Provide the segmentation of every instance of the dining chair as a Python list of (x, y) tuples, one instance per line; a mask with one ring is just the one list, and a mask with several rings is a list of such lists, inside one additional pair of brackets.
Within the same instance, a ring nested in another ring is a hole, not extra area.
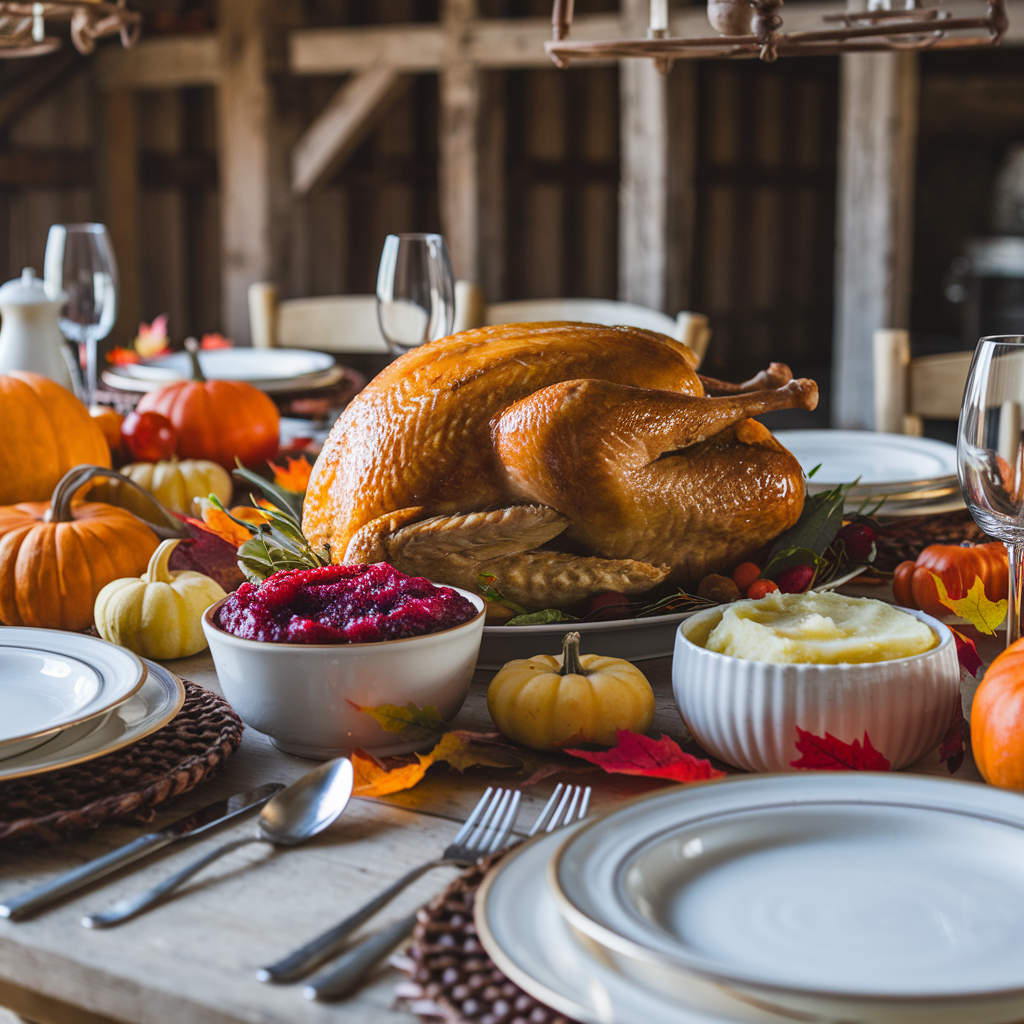
[(876, 431), (923, 436), (923, 419), (958, 420), (966, 381), (974, 351), (962, 351), (911, 358), (909, 331), (900, 329), (879, 329), (873, 334), (874, 404), (874, 422)]
[(712, 333), (706, 315), (690, 312), (680, 312), (674, 317), (657, 310), (636, 304), (606, 299), (580, 298), (551, 298), (547, 299), (531, 299), (490, 304), (484, 308), (484, 325), (552, 320), (565, 320), (610, 325), (627, 325), (668, 335), (685, 344), (698, 356), (698, 363), (703, 360)]

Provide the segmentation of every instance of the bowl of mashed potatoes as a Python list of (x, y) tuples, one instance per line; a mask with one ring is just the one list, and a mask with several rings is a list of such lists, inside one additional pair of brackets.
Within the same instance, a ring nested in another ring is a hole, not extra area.
[(702, 747), (726, 763), (751, 771), (791, 771), (803, 754), (796, 748), (801, 732), (863, 747), (865, 738), (894, 770), (914, 763), (938, 745), (951, 724), (960, 696), (960, 672), (952, 633), (943, 623), (925, 613), (895, 607), (876, 600), (826, 593), (783, 594), (775, 592), (759, 600), (746, 600), (702, 611), (681, 624), (676, 636), (672, 673), (674, 695), (682, 717)]

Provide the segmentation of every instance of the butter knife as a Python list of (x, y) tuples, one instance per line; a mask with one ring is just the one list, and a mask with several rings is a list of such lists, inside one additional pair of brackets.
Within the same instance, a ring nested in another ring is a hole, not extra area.
[(281, 783), (268, 783), (248, 791), (214, 802), (158, 831), (144, 835), (125, 845), (69, 871), (42, 885), (0, 903), (0, 917), (15, 920), (24, 917), (110, 873), (182, 838), (194, 836), (213, 828), (245, 812), (261, 806), (285, 786)]

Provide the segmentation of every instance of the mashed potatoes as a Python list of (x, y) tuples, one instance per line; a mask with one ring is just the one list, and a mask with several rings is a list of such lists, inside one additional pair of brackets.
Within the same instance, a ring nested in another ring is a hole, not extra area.
[(713, 651), (748, 660), (776, 663), (811, 663), (830, 664), (886, 661), (922, 653), (938, 645), (938, 638), (927, 625), (909, 614), (877, 600), (848, 597), (832, 593), (783, 594), (775, 592), (759, 600), (744, 600), (726, 607), (716, 625), (712, 620), (699, 635), (688, 633), (689, 639)]

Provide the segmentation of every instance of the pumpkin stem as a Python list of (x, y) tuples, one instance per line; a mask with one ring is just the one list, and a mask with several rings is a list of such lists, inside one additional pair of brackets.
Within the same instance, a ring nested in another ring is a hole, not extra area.
[(192, 377), (193, 381), (201, 383), (207, 381), (202, 371), (198, 356), (199, 348), (199, 343), (195, 337), (190, 337), (185, 339), (184, 345), (191, 358), (192, 370)]
[(150, 559), (143, 579), (149, 583), (161, 582), (166, 583), (172, 583), (172, 577), (168, 564), (170, 556), (179, 543), (179, 539), (168, 539), (161, 542), (156, 549)]
[(581, 637), (579, 632), (574, 631), (566, 634), (563, 639), (563, 654), (560, 675), (579, 675), (586, 676), (587, 674), (582, 665), (579, 654), (579, 646)]

